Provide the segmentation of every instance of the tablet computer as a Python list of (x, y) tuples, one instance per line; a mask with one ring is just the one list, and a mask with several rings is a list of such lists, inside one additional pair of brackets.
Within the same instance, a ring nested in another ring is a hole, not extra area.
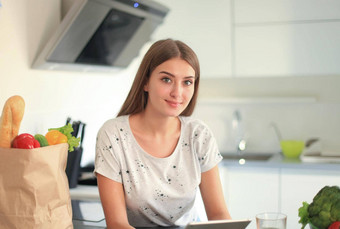
[(245, 229), (251, 221), (250, 219), (243, 219), (239, 220), (215, 220), (203, 222), (193, 222), (188, 224), (185, 228), (186, 229)]

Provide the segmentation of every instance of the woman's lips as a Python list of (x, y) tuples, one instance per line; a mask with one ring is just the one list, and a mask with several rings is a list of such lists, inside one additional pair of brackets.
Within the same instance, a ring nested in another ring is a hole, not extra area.
[(172, 107), (176, 108), (180, 106), (181, 104), (181, 102), (171, 101), (166, 100), (167, 103)]

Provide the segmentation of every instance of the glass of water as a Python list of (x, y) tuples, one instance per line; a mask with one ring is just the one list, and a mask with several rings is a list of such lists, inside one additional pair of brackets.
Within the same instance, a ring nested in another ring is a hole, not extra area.
[(286, 229), (287, 216), (285, 214), (272, 212), (264, 212), (266, 213), (257, 214), (256, 217), (256, 221), (257, 229)]

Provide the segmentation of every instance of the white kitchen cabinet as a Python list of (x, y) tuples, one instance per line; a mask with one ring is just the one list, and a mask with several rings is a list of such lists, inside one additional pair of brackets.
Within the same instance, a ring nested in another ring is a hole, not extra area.
[(313, 198), (318, 192), (322, 188), (327, 185), (331, 186), (340, 184), (340, 171), (324, 170), (318, 170), (290, 169), (286, 168), (281, 170), (281, 208), (282, 212), (286, 213), (288, 217), (287, 228), (301, 228), (301, 226), (298, 222), (299, 220), (298, 213), (298, 209), (302, 206), (302, 202), (305, 201), (311, 203)]
[(247, 229), (256, 229), (255, 215), (262, 212), (271, 211), (278, 211), (279, 207), (279, 168), (252, 168), (226, 166), (221, 169), (221, 176), (226, 202), (231, 215), (233, 219), (239, 219), (248, 218), (253, 220)]
[(178, 0), (156, 0), (170, 8), (169, 12), (165, 19), (164, 23), (156, 30), (153, 36), (155, 40), (167, 38), (179, 39), (188, 44), (197, 54), (200, 64), (202, 78), (221, 77), (231, 76), (231, 21), (231, 0), (214, 0), (214, 2), (203, 0), (188, 1)]
[(309, 76), (340, 75), (340, 65), (337, 63), (340, 58), (340, 12), (340, 1), (332, 0), (322, 1), (324, 0), (303, 0), (299, 1), (291, 0), (239, 0), (234, 2), (234, 18), (233, 37), (235, 45), (234, 50), (234, 75), (238, 77), (270, 76), (274, 77), (289, 76)]
[(236, 25), (245, 24), (271, 23), (274, 22), (292, 22), (314, 20), (333, 20), (340, 19), (340, 1), (336, 0), (263, 0), (233, 0), (234, 10), (234, 21)]
[(287, 228), (292, 229), (302, 228), (299, 223), (298, 210), (302, 205), (303, 201), (311, 203), (315, 195), (325, 186), (340, 185), (340, 171), (338, 165), (322, 164), (310, 164), (300, 163), (292, 164), (285, 162), (278, 162), (274, 165), (267, 162), (261, 163), (250, 164), (243, 166), (239, 165), (234, 162), (226, 162), (220, 169), (225, 198), (231, 215), (234, 219), (249, 218), (253, 220), (247, 229), (256, 229), (255, 216), (258, 213), (272, 211), (277, 212), (281, 212), (287, 215)]
[(305, 76), (336, 75), (340, 74), (340, 65), (337, 63), (340, 58), (340, 21), (337, 22), (285, 24), (281, 24), (261, 26), (255, 26), (237, 27), (235, 30), (235, 76)]
[(337, 61), (340, 57), (340, 1), (334, 0), (215, 0), (213, 4), (209, 1), (200, 0), (194, 1), (172, 0), (156, 0), (167, 6), (170, 10), (164, 22), (154, 33), (153, 40), (163, 39), (168, 37), (184, 41), (195, 50), (200, 61), (202, 78), (254, 77), (314, 76), (335, 75), (340, 75), (340, 66)]

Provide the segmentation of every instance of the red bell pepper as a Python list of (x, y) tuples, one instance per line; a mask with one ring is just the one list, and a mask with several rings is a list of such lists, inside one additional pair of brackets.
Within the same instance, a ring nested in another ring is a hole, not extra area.
[(15, 137), (12, 143), (12, 147), (15, 148), (27, 149), (31, 149), (40, 147), (40, 143), (30, 134), (26, 133), (22, 134), (21, 134)]
[(340, 221), (337, 221), (333, 223), (327, 228), (330, 229), (339, 229), (340, 227)]

